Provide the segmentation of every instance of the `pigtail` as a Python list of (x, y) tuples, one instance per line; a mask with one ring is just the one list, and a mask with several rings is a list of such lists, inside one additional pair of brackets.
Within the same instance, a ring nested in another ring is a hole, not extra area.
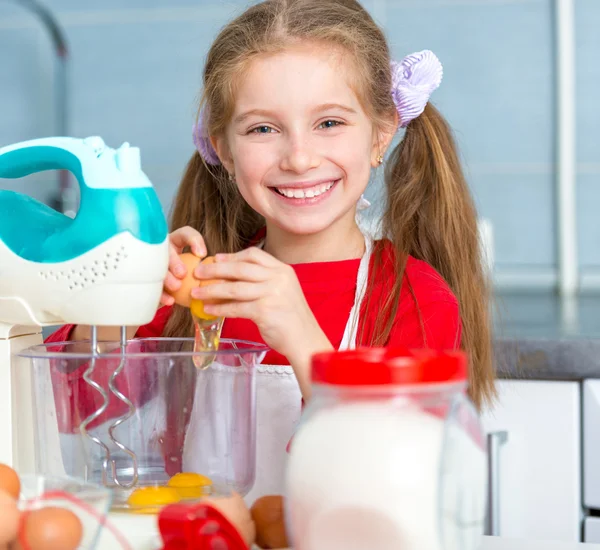
[[(445, 120), (434, 107), (428, 104), (423, 113), (409, 124), (404, 138), (393, 152), (386, 171), (387, 203), (383, 221), (384, 234), (393, 242), (394, 247), (428, 263), (440, 273), (457, 297), (462, 321), (462, 347), (470, 357), (470, 397), (479, 408), (494, 395), (494, 376), (489, 304), (490, 288), (481, 257), (476, 209), (463, 173), (451, 130)], [(389, 304), (398, 303), (402, 280), (401, 276)], [(397, 260), (397, 273), (403, 273), (406, 259), (400, 256)]]
[[(222, 252), (236, 252), (243, 249), (264, 224), (264, 220), (248, 205), (240, 194), (235, 183), (230, 181), (227, 172), (222, 165), (208, 166), (196, 150), (188, 163), (173, 204), (170, 227), (171, 231), (188, 225), (196, 229), (203, 235), (209, 255)], [(164, 337), (187, 337), (193, 335), (193, 324), (188, 309), (175, 305), (163, 333)]]

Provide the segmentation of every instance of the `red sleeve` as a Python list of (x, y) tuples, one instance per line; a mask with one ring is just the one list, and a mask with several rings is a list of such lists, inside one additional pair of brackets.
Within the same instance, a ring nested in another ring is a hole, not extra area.
[[(102, 404), (102, 399), (99, 393), (82, 378), (90, 363), (84, 363), (67, 373), (61, 366), (59, 361), (50, 361), (51, 374), (60, 433), (76, 433), (82, 421), (98, 409)], [(145, 372), (146, 379), (128, 377), (125, 373), (117, 379), (116, 384), (119, 390), (137, 406), (141, 406), (153, 397), (148, 389), (156, 385), (153, 381), (157, 374), (149, 367)], [(135, 337), (148, 338), (161, 336), (171, 311), (171, 307), (163, 307), (157, 311), (155, 317), (150, 323), (139, 328)], [(100, 359), (95, 366), (93, 379), (103, 387), (108, 387), (108, 382), (117, 365), (116, 359)], [(127, 405), (112, 397), (104, 414), (89, 425), (90, 429), (107, 421), (119, 417), (127, 412)], [(46, 339), (46, 343), (70, 341), (75, 325), (66, 325), (59, 328)], [(51, 351), (60, 352), (62, 349), (56, 348)]]
[(76, 325), (71, 324), (62, 326), (50, 335), (45, 339), (45, 343), (64, 342), (69, 341), (72, 335), (73, 330), (75, 329)]

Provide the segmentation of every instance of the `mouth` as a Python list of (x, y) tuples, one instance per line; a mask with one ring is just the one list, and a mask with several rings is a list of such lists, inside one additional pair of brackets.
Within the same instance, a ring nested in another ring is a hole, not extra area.
[(291, 186), (279, 187), (269, 187), (273, 192), (284, 199), (286, 199), (295, 203), (313, 203), (321, 200), (331, 193), (331, 191), (341, 180), (339, 179), (326, 182), (322, 182), (309, 186), (295, 187)]

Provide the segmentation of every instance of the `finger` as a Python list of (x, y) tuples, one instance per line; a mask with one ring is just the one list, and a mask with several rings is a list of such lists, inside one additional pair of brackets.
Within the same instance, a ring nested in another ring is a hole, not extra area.
[(170, 295), (165, 292), (163, 292), (160, 299), (160, 303), (165, 306), (170, 306), (174, 304), (174, 298)]
[(165, 289), (172, 292), (179, 290), (181, 288), (182, 282), (179, 278), (175, 277), (169, 270), (163, 284)]
[(216, 304), (204, 304), (204, 311), (208, 314), (217, 317), (234, 318), (254, 320), (257, 311), (256, 302), (252, 301), (245, 302), (241, 301), (233, 301)]
[(263, 297), (267, 290), (267, 285), (241, 281), (228, 282), (218, 283), (194, 288), (191, 293), (192, 298), (201, 300), (207, 303), (218, 301), (253, 301)]
[(275, 267), (281, 265), (281, 262), (261, 249), (254, 247), (250, 247), (239, 252), (231, 254), (217, 254), (215, 257), (216, 262), (246, 261), (246, 262), (258, 264), (267, 267)]
[[(168, 279), (169, 275), (182, 279), (186, 276), (187, 272), (187, 268), (180, 258), (176, 248), (173, 246), (169, 246), (169, 271), (167, 277)], [(175, 290), (174, 288), (171, 290)]]
[(180, 228), (170, 234), (169, 238), (171, 243), (177, 248), (179, 254), (185, 247), (189, 246), (193, 254), (197, 255), (198, 257), (203, 258), (207, 255), (207, 248), (201, 234), (195, 229), (189, 226)]
[(194, 276), (200, 279), (219, 279), (236, 280), (252, 282), (260, 282), (268, 280), (271, 275), (271, 270), (261, 265), (244, 261), (229, 261), (220, 263), (200, 263), (195, 269)]

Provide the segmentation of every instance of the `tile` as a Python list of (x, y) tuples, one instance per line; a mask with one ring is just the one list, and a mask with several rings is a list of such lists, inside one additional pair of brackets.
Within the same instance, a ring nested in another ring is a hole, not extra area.
[(445, 68), (444, 82), (432, 98), (452, 125), (462, 146), (463, 153), (468, 162), (485, 163), (551, 163), (553, 156), (553, 105), (554, 99), (552, 1), (530, 2), (438, 2), (430, 1), (408, 2), (387, 2), (386, 30), (395, 56), (401, 57), (412, 51), (431, 49), (439, 56)]
[(32, 138), (44, 131), (48, 131), (48, 113), (52, 101), (44, 92), (47, 87), (40, 61), (40, 43), (43, 35), (39, 29), (29, 29), (0, 31), (0, 121), (0, 146)]
[(577, 131), (577, 140), (578, 160), (585, 163), (600, 162), (600, 110), (598, 102), (598, 92), (600, 88), (600, 65), (598, 61), (598, 52), (600, 52), (600, 36), (598, 32), (600, 25), (600, 3), (594, 0), (578, 0), (575, 4), (576, 26), (576, 52), (577, 56), (576, 73)]
[(471, 185), (480, 216), (489, 219), (493, 225), (495, 266), (498, 270), (520, 268), (551, 268), (555, 265), (554, 223), (553, 214), (554, 202), (550, 176), (530, 174), (495, 175), (490, 174), (474, 176)]
[(595, 174), (579, 174), (577, 181), (577, 215), (579, 265), (583, 268), (600, 268), (600, 173)]
[(207, 21), (201, 34), (195, 22), (177, 23), (173, 22), (79, 28), (71, 29), (71, 39), (73, 46), (72, 71), (72, 100), (73, 134), (80, 136), (100, 134), (112, 147), (126, 140), (142, 148), (143, 163), (180, 163), (182, 167), (193, 149), (191, 131), (196, 111), (196, 99), (200, 89), (203, 58), (213, 36), (219, 28), (221, 21)]

